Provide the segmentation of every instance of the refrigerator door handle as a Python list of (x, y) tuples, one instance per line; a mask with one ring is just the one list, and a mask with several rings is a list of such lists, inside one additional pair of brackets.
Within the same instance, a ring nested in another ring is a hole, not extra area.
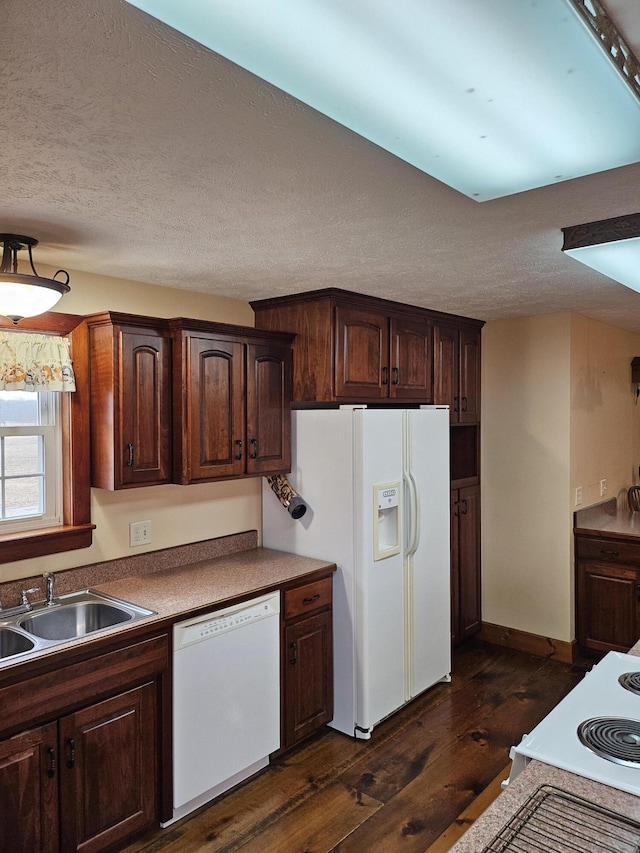
[(411, 470), (405, 470), (405, 481), (407, 485), (408, 501), (408, 531), (407, 554), (411, 555), (415, 553), (418, 547), (420, 530), (419, 525), (418, 497), (417, 486)]

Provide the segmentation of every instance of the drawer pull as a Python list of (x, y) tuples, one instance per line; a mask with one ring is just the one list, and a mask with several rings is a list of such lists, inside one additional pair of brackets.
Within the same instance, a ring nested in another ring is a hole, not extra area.
[(46, 774), (48, 778), (54, 778), (56, 770), (56, 763), (55, 750), (52, 746), (47, 748), (47, 753), (49, 757), (49, 766), (47, 769)]
[(307, 605), (312, 603), (320, 598), (320, 595), (321, 594), (317, 593), (312, 596), (306, 597), (303, 598), (303, 604)]
[(619, 552), (618, 551), (602, 549), (600, 553), (603, 555), (612, 556), (619, 556)]
[(67, 761), (67, 766), (69, 769), (73, 769), (75, 765), (75, 739), (69, 738), (67, 742), (69, 749), (69, 757)]
[(291, 655), (289, 661), (291, 665), (295, 665), (297, 662), (297, 643), (293, 641), (290, 645)]

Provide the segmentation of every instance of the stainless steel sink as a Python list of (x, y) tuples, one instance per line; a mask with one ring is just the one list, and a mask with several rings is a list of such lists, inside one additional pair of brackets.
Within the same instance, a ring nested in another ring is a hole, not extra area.
[(128, 624), (154, 614), (152, 610), (88, 590), (57, 596), (52, 605), (44, 601), (34, 602), (29, 612), (23, 607), (0, 612), (0, 666), (16, 655), (29, 655), (68, 640), (80, 638), (120, 624)]
[(79, 637), (124, 622), (131, 621), (135, 616), (121, 607), (101, 602), (77, 602), (34, 613), (20, 620), (19, 624), (22, 629), (28, 633), (47, 640), (64, 640)]
[(83, 591), (59, 597), (53, 605), (44, 605), (18, 618), (18, 626), (29, 634), (45, 640), (60, 641), (80, 637), (121, 623), (134, 621), (144, 616), (152, 615), (153, 611), (119, 600), (110, 598), (91, 591)]
[(6, 658), (32, 650), (35, 646), (34, 642), (24, 635), (17, 632), (7, 627), (0, 627), (0, 659)]

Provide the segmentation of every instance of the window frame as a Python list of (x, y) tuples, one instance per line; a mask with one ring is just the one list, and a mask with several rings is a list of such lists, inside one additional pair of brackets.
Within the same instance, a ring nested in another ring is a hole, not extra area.
[[(54, 312), (47, 313), (21, 321), (18, 330), (44, 332), (69, 336), (76, 383), (76, 392), (61, 392), (60, 414), (62, 430), (62, 525), (13, 532), (0, 535), (0, 564), (88, 547), (92, 544), (92, 534), (95, 527), (91, 520), (89, 413), (89, 380), (88, 329), (84, 316)], [(11, 321), (1, 318), (0, 328), (15, 329)]]

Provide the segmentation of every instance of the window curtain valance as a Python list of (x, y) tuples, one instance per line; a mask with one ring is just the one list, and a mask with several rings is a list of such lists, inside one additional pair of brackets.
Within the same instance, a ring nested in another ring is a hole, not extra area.
[(75, 391), (75, 378), (70, 357), (70, 343), (67, 338), (58, 336), (8, 331), (1, 331), (0, 336), (0, 390), (9, 391)]

